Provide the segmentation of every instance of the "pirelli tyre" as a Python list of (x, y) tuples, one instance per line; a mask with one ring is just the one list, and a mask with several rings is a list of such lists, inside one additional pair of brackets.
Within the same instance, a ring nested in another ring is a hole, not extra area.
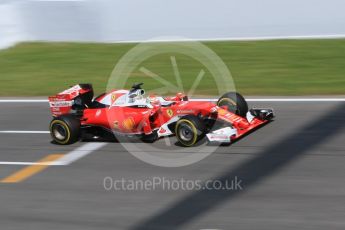
[(80, 137), (80, 124), (79, 120), (74, 117), (70, 115), (63, 115), (53, 119), (50, 124), (50, 133), (54, 143), (62, 145), (67, 145), (72, 144), (78, 141)]
[(248, 105), (246, 101), (242, 95), (236, 92), (227, 92), (229, 93), (225, 93), (224, 95), (220, 97), (217, 103), (218, 106), (221, 107), (225, 106), (227, 109), (229, 111), (238, 115), (245, 118), (248, 111)]
[(175, 126), (175, 134), (177, 138), (177, 139), (182, 146), (189, 147), (196, 145), (205, 135), (206, 128), (203, 122), (198, 117), (190, 115), (183, 117), (179, 120), (177, 122)]

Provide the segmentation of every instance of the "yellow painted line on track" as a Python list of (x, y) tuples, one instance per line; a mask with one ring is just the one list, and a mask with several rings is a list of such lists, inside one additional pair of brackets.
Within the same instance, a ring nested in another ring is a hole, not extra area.
[(45, 157), (40, 160), (34, 165), (28, 166), (16, 172), (0, 181), (2, 183), (16, 183), (21, 182), (34, 175), (42, 171), (51, 165), (48, 164), (50, 163), (54, 163), (54, 161), (65, 155), (62, 154), (52, 154)]

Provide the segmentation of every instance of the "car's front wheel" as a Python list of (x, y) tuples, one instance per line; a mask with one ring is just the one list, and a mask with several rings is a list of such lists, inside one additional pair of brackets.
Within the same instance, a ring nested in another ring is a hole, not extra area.
[(227, 92), (229, 93), (225, 93), (222, 97), (221, 96), (217, 102), (217, 105), (220, 107), (225, 107), (228, 111), (236, 114), (242, 117), (246, 117), (246, 115), (248, 111), (248, 105), (246, 101), (242, 95), (236, 92)]
[(80, 137), (80, 124), (79, 120), (72, 116), (67, 115), (63, 115), (53, 119), (50, 124), (50, 133), (52, 138), (54, 142), (61, 145), (65, 145), (72, 144), (78, 141)]
[(194, 145), (204, 137), (206, 128), (203, 122), (198, 117), (189, 115), (184, 117), (177, 121), (175, 128), (175, 134), (180, 144), (186, 147), (190, 147)]

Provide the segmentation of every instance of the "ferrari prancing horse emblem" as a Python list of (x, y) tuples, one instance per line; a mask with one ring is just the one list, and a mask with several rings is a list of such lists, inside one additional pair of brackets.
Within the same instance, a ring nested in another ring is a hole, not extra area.
[(172, 109), (167, 109), (166, 111), (168, 116), (171, 117), (172, 117), (174, 113)]
[(112, 94), (111, 99), (113, 103), (116, 99), (116, 94)]

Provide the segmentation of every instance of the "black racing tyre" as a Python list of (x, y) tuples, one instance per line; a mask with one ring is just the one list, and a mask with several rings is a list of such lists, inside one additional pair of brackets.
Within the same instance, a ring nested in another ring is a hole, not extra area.
[(80, 137), (80, 121), (74, 117), (70, 115), (63, 115), (53, 119), (50, 124), (50, 133), (52, 138), (54, 142), (61, 145), (65, 145), (72, 144), (78, 141)]
[(190, 115), (183, 117), (179, 120), (176, 122), (175, 129), (175, 134), (180, 144), (186, 147), (190, 147), (194, 145), (199, 141), (205, 136), (206, 128), (204, 124), (198, 117)]
[(227, 93), (226, 93), (221, 97), (219, 99), (217, 103), (217, 104), (219, 107), (226, 106), (228, 111), (229, 111), (238, 115), (245, 118), (248, 111), (248, 105), (246, 101), (242, 95), (236, 92), (229, 92)]

